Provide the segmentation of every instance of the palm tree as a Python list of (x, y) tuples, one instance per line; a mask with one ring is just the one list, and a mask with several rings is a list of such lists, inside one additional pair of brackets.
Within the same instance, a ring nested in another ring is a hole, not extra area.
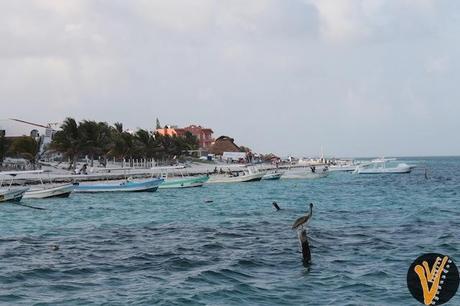
[(52, 144), (51, 142), (50, 148), (56, 151), (62, 153), (66, 157), (70, 158), (70, 163), (69, 168), (75, 169), (76, 165), (76, 160), (81, 152), (82, 150), (82, 141), (80, 133), (77, 122), (73, 118), (67, 117), (61, 126), (61, 130), (58, 131), (54, 134)]
[(82, 142), (82, 152), (90, 156), (90, 166), (93, 167), (94, 165), (94, 160), (95, 156), (99, 156), (104, 155), (107, 153), (109, 145), (111, 141), (110, 129), (107, 123), (103, 122), (99, 122), (85, 120), (79, 124), (79, 130)]
[(141, 156), (145, 159), (150, 158), (152, 157), (155, 151), (156, 145), (153, 135), (146, 130), (142, 129), (140, 129), (134, 134), (135, 140), (136, 150), (139, 154)]
[[(125, 157), (129, 157), (130, 161), (130, 166), (132, 166), (132, 162), (135, 151), (134, 136), (126, 131), (123, 131), (123, 127), (122, 123), (116, 122), (111, 129), (111, 141), (107, 155), (122, 159), (124, 161)], [(121, 165), (124, 166), (124, 163)]]

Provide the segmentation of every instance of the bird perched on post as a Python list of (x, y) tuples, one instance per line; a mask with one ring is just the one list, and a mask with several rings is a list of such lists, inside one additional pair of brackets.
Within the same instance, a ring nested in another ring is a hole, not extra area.
[(308, 223), (312, 216), (313, 210), (313, 203), (310, 203), (310, 211), (306, 215), (299, 218), (295, 221), (292, 227), (292, 229), (298, 229), (299, 227), (303, 227)]

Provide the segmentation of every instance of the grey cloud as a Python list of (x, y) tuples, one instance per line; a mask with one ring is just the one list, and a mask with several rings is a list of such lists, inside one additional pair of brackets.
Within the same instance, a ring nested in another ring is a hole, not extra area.
[(0, 4), (0, 90), (1, 117), (15, 117), (44, 122), (60, 120), (67, 116), (123, 122), (130, 127), (152, 127), (157, 116), (164, 123), (188, 124), (195, 123), (210, 126), (219, 134), (230, 134), (240, 143), (260, 151), (284, 154), (318, 154), (322, 144), (329, 154), (340, 155), (460, 154), (460, 144), (451, 141), (456, 135), (459, 92), (456, 85), (458, 81), (458, 21), (455, 17), (460, 9), (453, 1), (353, 1), (307, 0), (215, 1), (207, 0), (185, 1), (127, 1), (117, 0), (71, 1), (35, 0), (31, 1), (5, 1)]

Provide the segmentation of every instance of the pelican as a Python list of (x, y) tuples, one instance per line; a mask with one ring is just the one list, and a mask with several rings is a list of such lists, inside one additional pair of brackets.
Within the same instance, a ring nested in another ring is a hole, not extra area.
[(304, 216), (301, 217), (297, 219), (294, 223), (292, 227), (292, 229), (298, 229), (299, 227), (303, 227), (308, 223), (312, 216), (313, 210), (313, 203), (310, 203), (310, 209), (309, 213)]

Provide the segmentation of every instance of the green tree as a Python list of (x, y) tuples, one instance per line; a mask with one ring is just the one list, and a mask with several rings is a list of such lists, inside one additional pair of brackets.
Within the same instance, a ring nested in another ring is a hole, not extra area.
[(108, 156), (113, 156), (113, 157), (122, 159), (124, 161), (125, 158), (129, 158), (130, 162), (130, 166), (132, 166), (133, 157), (136, 150), (135, 145), (135, 140), (133, 135), (125, 131), (123, 131), (123, 127), (122, 123), (117, 122), (111, 129), (111, 142), (109, 146)]
[(136, 147), (136, 151), (140, 154), (139, 155), (145, 159), (153, 157), (155, 151), (157, 147), (155, 141), (155, 140), (152, 134), (146, 130), (142, 129), (139, 129), (135, 134)]
[(198, 138), (190, 132), (188, 130), (185, 134), (184, 138), (186, 146), (187, 147), (186, 150), (196, 150), (200, 147), (199, 146)]
[(112, 140), (110, 128), (106, 122), (100, 122), (84, 120), (84, 121), (80, 123), (78, 127), (81, 140), (82, 147), (82, 153), (87, 154), (90, 158), (90, 164), (92, 168), (94, 165), (94, 157), (104, 156), (105, 158), (107, 152), (109, 151), (109, 147)]
[(52, 143), (50, 145), (51, 149), (61, 153), (66, 157), (70, 158), (70, 168), (75, 169), (76, 165), (76, 160), (82, 151), (82, 138), (80, 134), (78, 123), (74, 119), (69, 117), (70, 118), (66, 118), (61, 126), (61, 130), (58, 131), (54, 134)]
[(35, 167), (36, 162), (39, 149), (39, 145), (37, 141), (33, 138), (29, 136), (23, 136), (17, 138), (13, 140), (9, 148), (8, 153), (14, 156), (23, 158), (27, 160)]
[(0, 167), (2, 166), (3, 162), (4, 159), (7, 152), (7, 141), (3, 133), (2, 134), (0, 130)]

